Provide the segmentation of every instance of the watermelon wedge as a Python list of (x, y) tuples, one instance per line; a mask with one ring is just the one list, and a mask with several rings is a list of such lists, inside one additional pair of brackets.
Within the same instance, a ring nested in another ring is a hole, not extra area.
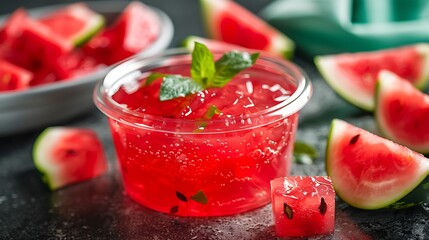
[(375, 89), (378, 73), (383, 69), (388, 70), (411, 82), (412, 84), (421, 89), (425, 87), (428, 81), (429, 73), (429, 44), (417, 44), (398, 48), (369, 52), (352, 53), (323, 56), (319, 56), (315, 58), (316, 65), (322, 75), (329, 85), (343, 98), (353, 104), (367, 111), (373, 111), (375, 105), (374, 101)]
[(100, 30), (101, 30), (104, 25), (104, 17), (88, 8), (86, 4), (82, 3), (76, 3), (63, 8), (56, 11), (50, 14), (39, 19), (39, 22), (45, 26), (51, 31), (56, 34), (60, 36), (67, 41), (72, 42), (76, 46), (80, 46), (86, 42)]
[(429, 96), (423, 93), (410, 83), (395, 74), (388, 71), (380, 71), (379, 78), (376, 89), (376, 98), (375, 115), (379, 129), (381, 130), (385, 137), (395, 142), (421, 153), (429, 153), (429, 127), (428, 123), (429, 117)]
[(31, 79), (32, 79), (33, 75), (32, 73), (22, 68), (0, 59), (0, 92), (5, 91), (25, 90), (29, 87)]
[(55, 190), (71, 184), (91, 179), (104, 173), (107, 168), (107, 161), (103, 150), (102, 145), (95, 132), (89, 129), (58, 127), (50, 127), (43, 131), (36, 140), (33, 149), (33, 157), (36, 168), (44, 175), (44, 179), (48, 184), (51, 190)]
[(427, 188), (429, 184), (429, 160), (422, 155), (402, 146), (338, 119), (334, 119), (332, 122), (326, 150), (326, 166), (328, 175), (331, 177), (334, 188), (339, 197), (352, 206), (363, 209), (376, 209), (388, 207), (399, 208), (409, 207), (429, 201), (429, 192)]
[(214, 39), (241, 46), (245, 48), (263, 50), (278, 56), (282, 56), (286, 58), (292, 57), (295, 46), (292, 40), (243, 7), (237, 3), (229, 0), (200, 0), (206, 28), (209, 36)]

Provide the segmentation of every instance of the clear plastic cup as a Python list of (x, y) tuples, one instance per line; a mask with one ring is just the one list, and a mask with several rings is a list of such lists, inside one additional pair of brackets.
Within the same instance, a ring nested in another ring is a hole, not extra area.
[[(250, 79), (257, 78), (269, 84), (273, 81), (284, 83), (284, 87), (290, 90), (291, 94), (274, 105), (261, 111), (243, 114), (239, 108), (233, 110), (238, 113), (217, 119), (182, 119), (146, 114), (129, 108), (113, 100), (112, 96), (122, 86), (134, 87), (152, 72), (160, 71), (175, 73), (189, 71), (191, 60), (189, 52), (181, 49), (172, 49), (160, 55), (143, 59), (137, 58), (129, 60), (114, 68), (96, 88), (94, 94), (94, 100), (97, 107), (107, 116), (126, 192), (135, 201), (153, 210), (183, 216), (215, 216), (236, 214), (260, 207), (270, 202), (270, 181), (275, 178), (289, 175), (291, 165), (295, 135), (297, 130), (299, 110), (311, 99), (312, 87), (308, 77), (295, 65), (288, 61), (268, 56), (261, 56), (253, 66), (240, 73), (237, 77)], [(261, 99), (268, 96), (254, 96)], [(204, 130), (199, 128), (204, 123)], [(215, 53), (215, 58), (221, 56)]]

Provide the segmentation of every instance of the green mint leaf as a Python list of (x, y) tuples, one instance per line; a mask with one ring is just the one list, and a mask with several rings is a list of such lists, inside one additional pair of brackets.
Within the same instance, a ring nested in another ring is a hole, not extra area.
[(254, 54), (250, 54), (246, 52), (232, 51), (224, 54), (218, 61), (214, 62), (214, 56), (204, 44), (195, 42), (194, 49), (192, 53), (191, 78), (178, 75), (168, 75), (160, 73), (153, 73), (147, 78), (144, 86), (147, 86), (157, 79), (162, 77), (163, 79), (160, 92), (160, 101), (170, 100), (179, 97), (183, 97), (211, 87), (215, 87), (219, 88), (224, 86), (237, 74), (241, 71), (253, 65), (259, 56), (259, 53)]
[(313, 162), (319, 155), (316, 149), (313, 147), (303, 142), (296, 141), (294, 145), (294, 154), (293, 152), (294, 160), (295, 162), (301, 164), (312, 164)]
[(208, 120), (213, 118), (214, 115), (218, 115), (222, 113), (221, 112), (217, 107), (216, 105), (211, 105), (207, 111), (204, 116), (204, 119), (208, 119)]
[(144, 86), (148, 86), (149, 85), (156, 80), (160, 78), (162, 78), (166, 76), (166, 74), (154, 72), (152, 73), (147, 77), (145, 83), (144, 81)]
[[(222, 113), (221, 112), (215, 105), (211, 105), (207, 111), (204, 115), (203, 119), (205, 120), (209, 120), (213, 118), (214, 115), (218, 115)], [(208, 124), (207, 121), (203, 121), (199, 122), (198, 128), (193, 132), (202, 132)]]
[(207, 84), (207, 87), (222, 87), (226, 85), (233, 77), (241, 71), (252, 66), (255, 62), (258, 57), (259, 57), (259, 53), (254, 54), (250, 54), (246, 52), (234, 51), (225, 53), (215, 64), (216, 71), (212, 78), (210, 78)]
[(206, 87), (208, 79), (212, 77), (215, 72), (215, 67), (214, 56), (206, 46), (196, 41), (194, 47), (192, 54), (191, 77), (196, 81), (202, 85)]
[(185, 97), (186, 95), (195, 93), (199, 91), (203, 90), (203, 87), (192, 79), (178, 75), (166, 75), (163, 79), (161, 86), (160, 93), (160, 101), (164, 101), (173, 99), (179, 97)]
[(190, 197), (190, 199), (202, 204), (207, 204), (208, 202), (208, 200), (206, 196), (202, 190), (199, 190), (197, 193)]

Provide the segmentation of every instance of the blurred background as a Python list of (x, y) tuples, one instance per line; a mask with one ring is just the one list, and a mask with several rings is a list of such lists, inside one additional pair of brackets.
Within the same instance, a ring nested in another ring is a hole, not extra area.
[[(172, 46), (178, 46), (183, 39), (190, 35), (205, 35), (201, 21), (199, 0), (143, 0), (142, 2), (160, 9), (170, 16), (175, 26), (175, 35), (173, 39)], [(0, 0), (0, 14), (7, 14), (12, 12), (16, 9), (20, 7), (30, 8), (39, 7), (50, 5), (69, 3), (80, 2), (75, 0)], [(273, 0), (235, 0), (251, 11), (256, 13), (269, 4)], [(177, 9), (183, 9), (183, 7), (177, 8), (178, 5), (187, 5), (186, 11), (181, 10), (177, 12)], [(117, 0), (121, 2), (125, 0)], [(91, 0), (96, 1), (98, 0)]]

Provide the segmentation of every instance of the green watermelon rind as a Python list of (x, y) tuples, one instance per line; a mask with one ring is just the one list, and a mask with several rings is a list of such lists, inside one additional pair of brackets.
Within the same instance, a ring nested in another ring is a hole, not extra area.
[[(290, 60), (293, 56), (295, 51), (295, 45), (294, 41), (267, 23), (260, 19), (260, 21), (265, 23), (268, 27), (273, 29), (277, 34), (270, 38), (270, 43), (268, 48), (262, 50), (276, 54)], [(216, 4), (211, 4), (211, 0), (200, 0), (200, 5), (202, 10), (203, 20), (203, 24), (208, 35), (212, 38), (216, 39), (220, 39), (220, 38), (211, 23), (211, 19), (215, 19), (216, 22), (217, 20), (214, 12), (222, 11), (222, 9), (226, 7), (221, 4), (228, 4), (228, 1), (216, 1)], [(258, 17), (255, 15), (256, 19)]]
[[(347, 83), (342, 77), (338, 69), (336, 69), (335, 59), (337, 55), (327, 55), (325, 56), (317, 56), (314, 58), (314, 62), (317, 68), (321, 74), (323, 78), (334, 91), (341, 97), (345, 100), (354, 105), (364, 110), (369, 112), (373, 112), (375, 108), (375, 95), (367, 98), (362, 98), (367, 94), (364, 92), (358, 92), (359, 90), (352, 87), (343, 86)], [(420, 78), (413, 83), (418, 89), (424, 89), (427, 85), (429, 81), (429, 44), (420, 43), (414, 45), (420, 54), (424, 57), (423, 68)], [(354, 95), (349, 93), (353, 91)], [(359, 97), (354, 96), (360, 96), (360, 100)]]
[(362, 204), (353, 201), (354, 197), (352, 196), (347, 196), (342, 190), (338, 188), (336, 182), (342, 180), (337, 180), (333, 175), (333, 161), (330, 156), (330, 152), (335, 126), (337, 122), (344, 122), (341, 120), (333, 119), (331, 123), (330, 131), (329, 131), (326, 149), (325, 165), (327, 174), (331, 177), (333, 185), (337, 195), (344, 201), (350, 205), (357, 208), (361, 209), (370, 210), (375, 210), (385, 208), (390, 208), (399, 209), (414, 206), (429, 201), (429, 168), (417, 179), (413, 185), (408, 188), (402, 190), (401, 193), (394, 197), (388, 198), (384, 201), (370, 204)]
[(191, 35), (187, 37), (182, 41), (181, 46), (182, 46), (187, 49), (187, 50), (192, 51), (194, 47), (194, 42), (199, 42), (205, 44), (204, 41), (205, 39), (202, 38), (197, 36)]
[(382, 135), (391, 140), (407, 147), (413, 150), (423, 154), (429, 154), (429, 141), (426, 143), (419, 146), (414, 146), (410, 143), (396, 137), (395, 138), (394, 129), (389, 128), (379, 110), (380, 106), (381, 98), (387, 87), (391, 88), (396, 86), (392, 84), (383, 83), (387, 86), (382, 87), (383, 82), (387, 81), (391, 78), (397, 77), (395, 74), (388, 71), (382, 71), (378, 76), (378, 80), (376, 84), (375, 99), (375, 109), (374, 113), (378, 129), (379, 129)]
[(74, 47), (79, 47), (83, 45), (104, 28), (105, 22), (104, 16), (90, 9), (86, 4), (82, 3), (75, 3), (59, 10), (46, 18), (52, 18), (61, 17), (65, 15), (72, 17), (80, 21), (85, 23), (85, 25), (81, 30), (70, 37), (65, 39), (71, 42)]
[(35, 141), (32, 154), (34, 163), (36, 168), (42, 175), (42, 180), (47, 183), (49, 189), (54, 190), (58, 187), (54, 180), (50, 178), (49, 177), (44, 165), (43, 166), (44, 158), (40, 155), (44, 155), (40, 152), (42, 149), (42, 144), (44, 143), (44, 139), (51, 133), (53, 128), (46, 128), (46, 129), (42, 131)]
[(98, 33), (102, 30), (105, 24), (105, 20), (103, 16), (98, 14), (92, 18), (93, 23), (88, 24), (86, 28), (90, 30), (82, 31), (83, 33), (79, 36), (72, 40), (75, 47), (79, 47), (83, 45), (87, 42)]

